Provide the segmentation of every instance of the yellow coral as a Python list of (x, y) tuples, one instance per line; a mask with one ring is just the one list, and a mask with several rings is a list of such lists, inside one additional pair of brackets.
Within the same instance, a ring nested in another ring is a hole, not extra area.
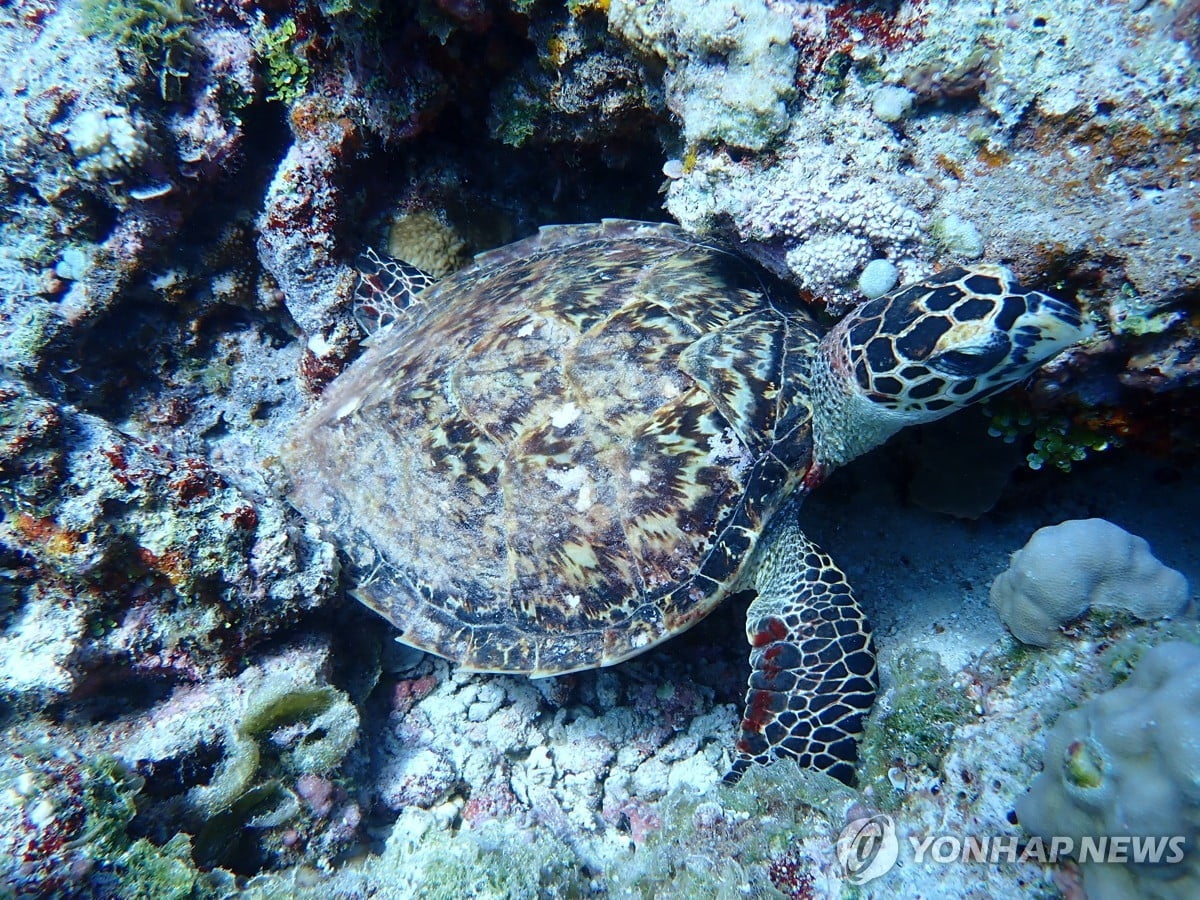
[(388, 240), (388, 251), (391, 256), (401, 259), (439, 278), (443, 277), (461, 266), (465, 260), (465, 242), (455, 230), (432, 211), (421, 210), (400, 213), (393, 219)]

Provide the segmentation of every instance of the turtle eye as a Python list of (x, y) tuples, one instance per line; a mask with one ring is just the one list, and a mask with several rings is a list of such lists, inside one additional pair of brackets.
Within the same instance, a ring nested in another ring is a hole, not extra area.
[(1006, 358), (1009, 351), (1008, 342), (999, 337), (984, 344), (944, 351), (931, 357), (928, 362), (931, 368), (948, 375), (962, 377), (972, 377), (981, 375), (996, 369)]

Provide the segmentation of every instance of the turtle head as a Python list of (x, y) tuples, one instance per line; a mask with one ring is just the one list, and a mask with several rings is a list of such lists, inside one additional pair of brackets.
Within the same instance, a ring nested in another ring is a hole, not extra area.
[(825, 466), (837, 466), (874, 447), (905, 425), (936, 420), (967, 404), (989, 397), (1025, 378), (1046, 361), (1088, 333), (1074, 306), (1042, 293), (1021, 287), (1006, 268), (996, 265), (980, 265), (968, 269), (954, 268), (859, 306), (835, 326), (822, 342), (821, 360), (814, 382), (814, 433), (816, 461)]

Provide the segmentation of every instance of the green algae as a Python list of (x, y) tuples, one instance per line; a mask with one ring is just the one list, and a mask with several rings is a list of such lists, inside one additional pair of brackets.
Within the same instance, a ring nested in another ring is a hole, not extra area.
[(190, 38), (191, 28), (195, 21), (191, 0), (123, 0), (116, 2), (101, 0), (83, 0), (81, 7), (82, 31), (86, 36), (102, 35), (108, 37), (119, 47), (131, 52), (141, 65), (158, 74), (159, 88), (164, 100), (178, 95), (181, 80), (188, 75), (184, 65), (186, 57), (193, 49)]
[(894, 767), (923, 767), (936, 771), (950, 748), (955, 729), (974, 715), (971, 702), (963, 689), (955, 685), (953, 677), (931, 652), (912, 649), (900, 652), (893, 664), (894, 688), (888, 698), (888, 709), (879, 709), (869, 718), (860, 751), (863, 784), (876, 784), (881, 805), (894, 807), (900, 802), (888, 783), (888, 771)]

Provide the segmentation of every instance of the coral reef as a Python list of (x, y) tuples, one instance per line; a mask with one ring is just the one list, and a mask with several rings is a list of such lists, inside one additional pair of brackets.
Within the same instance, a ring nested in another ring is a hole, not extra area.
[[(328, 684), (328, 648), (300, 645), (244, 670), (236, 679), (209, 680), (202, 685), (178, 689), (169, 700), (151, 709), (145, 723), (122, 737), (115, 754), (146, 771), (186, 765), (186, 760), (204, 758), (210, 774), (176, 799), (185, 816), (204, 824), (197, 832), (197, 852), (202, 859), (225, 859), (241, 828), (256, 830), (274, 849), (262, 851), (287, 854), (286, 830), (307, 819), (322, 828), (332, 822), (337, 835), (325, 834), (323, 851), (314, 844), (310, 850), (331, 854), (353, 833), (362, 813), (341, 795), (338, 811), (333, 809), (338, 795), (327, 778), (336, 771), (358, 737), (359, 713), (344, 693)], [(306, 836), (305, 843), (317, 841), (316, 834)]]
[(332, 549), (289, 525), (279, 500), (253, 499), (231, 485), (202, 458), (173, 456), (160, 446), (131, 439), (97, 417), (41, 399), (20, 384), (0, 386), (0, 470), (6, 478), (0, 539), (22, 556), (25, 569), (10, 613), (16, 621), (0, 639), (0, 650), (9, 661), (0, 677), (0, 691), (34, 703), (77, 690), (116, 660), (145, 676), (166, 673), (192, 680), (227, 669), (234, 657), (329, 597), (335, 586)]
[(615, 154), (617, 145), (637, 138), (640, 132), (654, 127), (646, 80), (638, 62), (607, 29), (605, 18), (586, 4), (568, 4), (563, 9), (546, 8), (528, 23), (528, 38), (534, 45), (536, 53), (524, 60), (516, 72), (504, 79), (489, 99), (488, 129), (497, 140), (512, 146), (534, 145), (543, 146), (557, 141), (606, 143)]
[(42, 743), (24, 742), (13, 745), (13, 753), (0, 762), (0, 778), (8, 786), (0, 796), (0, 818), (16, 825), (0, 834), (0, 878), (14, 896), (71, 896), (87, 885), (87, 892), (134, 898), (183, 898), (194, 896), (193, 891), (211, 895), (235, 889), (235, 880), (231, 872), (218, 869), (201, 874), (193, 863), (191, 839), (182, 832), (161, 845), (130, 834), (130, 827), (137, 814), (137, 798), (146, 781), (111, 755), (87, 755), (54, 748), (43, 738)]
[(344, 692), (328, 684), (328, 648), (311, 644), (287, 648), (247, 666), (239, 676), (185, 687), (143, 712), (124, 712), (113, 721), (71, 734), (44, 719), (9, 728), (3, 735), (9, 751), (0, 762), (0, 777), (7, 788), (0, 796), (0, 815), (13, 826), (0, 833), (0, 880), (22, 894), (104, 893), (133, 897), (219, 896), (235, 888), (234, 869), (257, 868), (273, 861), (295, 862), (301, 846), (315, 859), (330, 859), (357, 838), (363, 813), (331, 779), (358, 737), (359, 714)]
[[(1168, 641), (1147, 652), (1125, 682), (1078, 707), (1063, 713), (1048, 732), (1044, 757), (1045, 768), (1015, 806), (1024, 830), (1049, 839), (1070, 838), (1081, 867), (1087, 896), (1100, 900), (1128, 897), (1183, 898), (1200, 891), (1200, 790), (1200, 752), (1194, 739), (1200, 726), (1200, 647), (1190, 643)], [(1109, 861), (1103, 852), (1089, 861), (1084, 841), (1123, 842), (1125, 849), (1115, 851), (1119, 864)]]
[[(633, 684), (606, 673), (543, 682), (510, 676), (482, 679), (410, 651), (417, 661), (398, 672), (387, 727), (378, 745), (381, 803), (400, 814), (429, 809), (443, 825), (459, 817), (471, 824), (514, 815), (553, 829), (604, 832), (633, 810), (660, 799), (669, 787), (686, 782), (699, 791), (715, 785), (725, 771), (732, 739), (732, 709), (717, 704), (711, 684), (721, 671), (701, 660), (691, 673), (700, 681), (690, 685), (685, 677), (670, 677), (658, 666), (649, 666)], [(510, 762), (496, 759), (496, 747), (504, 746)], [(450, 745), (443, 739), (448, 730), (460, 736)], [(463, 799), (459, 787), (471, 784), (469, 799)], [(723, 685), (732, 701), (737, 684)]]
[[(952, 747), (956, 729), (974, 719), (974, 706), (968, 693), (945, 669), (936, 655), (927, 651), (901, 649), (890, 666), (895, 686), (882, 713), (872, 717), (864, 743), (866, 750), (863, 756), (863, 779), (866, 783), (887, 781), (902, 789), (908, 782), (909, 773), (939, 770)], [(898, 803), (903, 794), (889, 790), (880, 797), (881, 806), (892, 807)]]
[(195, 21), (191, 0), (132, 0), (115, 3), (98, 0), (83, 0), (80, 7), (83, 23), (81, 30), (87, 36), (104, 35), (121, 48), (136, 54), (141, 65), (157, 73), (162, 97), (167, 100), (173, 81), (189, 76), (181, 58), (193, 49), (190, 39), (190, 29)]
[[(140, 61), (127, 69), (112, 35), (83, 36), (71, 6), (35, 24), (0, 30), (0, 51), (9, 59), (38, 59), (38, 65), (23, 67), (0, 88), (0, 117), (9, 135), (0, 148), (0, 174), (5, 200), (0, 229), (6, 251), (0, 258), (1, 312), (5, 323), (4, 364), (21, 372), (38, 372), (47, 366), (45, 354), (106, 314), (139, 271), (172, 240), (182, 221), (181, 211), (195, 208), (202, 186), (221, 176), (238, 151), (244, 134), (235, 111), (218, 99), (233, 93), (247, 99), (255, 95), (249, 68), (233, 59), (217, 59), (189, 82), (191, 103), (172, 113), (137, 101), (144, 73)], [(205, 45), (212, 48), (222, 29), (214, 24), (206, 33)], [(226, 38), (227, 53), (250, 48)]]
[(1144, 621), (1181, 614), (1190, 602), (1187, 581), (1181, 573), (1166, 566), (1153, 556), (1146, 541), (1105, 520), (1095, 519), (1072, 520), (1038, 530), (1024, 547), (1013, 554), (1009, 568), (998, 576), (992, 584), (990, 597), (1004, 623), (1021, 642), (1048, 648), (1065, 626), (1093, 609), (1126, 613)]
[(713, 143), (756, 151), (762, 150), (789, 127), (789, 117), (786, 102), (792, 95), (798, 53), (792, 42), (792, 25), (787, 13), (759, 0), (685, 0), (648, 3), (637, 0), (615, 0), (608, 5), (609, 28), (643, 55), (660, 58), (664, 64), (663, 89), (666, 107), (679, 119), (686, 144)]
[[(420, 834), (397, 826), (380, 856), (359, 867), (346, 867), (320, 889), (360, 893), (377, 884), (397, 896), (424, 889), (428, 896), (455, 897), (474, 892), (484, 896), (581, 895), (644, 896), (665, 891), (685, 896), (736, 896), (748, 891), (767, 896), (804, 896), (793, 892), (803, 883), (834, 892), (843, 881), (834, 864), (829, 836), (839, 831), (856, 802), (853, 793), (831, 778), (814, 772), (780, 767), (749, 772), (741, 784), (716, 796), (701, 794), (686, 785), (673, 787), (649, 822), (631, 809), (625, 845), (599, 856), (594, 840), (573, 841), (564, 834), (531, 830), (514, 819), (487, 822), (452, 837), (445, 833)], [(733, 844), (740, 848), (736, 857), (726, 852)]]
[[(754, 143), (682, 129), (692, 163), (668, 188), (667, 207), (684, 224), (702, 233), (729, 227), (741, 238), (759, 244), (779, 269), (840, 309), (855, 298), (853, 279), (872, 257), (883, 256), (908, 270), (988, 255), (1019, 262), (1018, 274), (1029, 277), (1026, 267), (1091, 270), (1098, 264), (1124, 270), (1133, 286), (1162, 310), (1196, 285), (1189, 262), (1198, 254), (1183, 186), (1196, 171), (1180, 140), (1200, 98), (1193, 59), (1177, 33), (1151, 23), (1158, 10), (1137, 5), (1059, 4), (1052, 17), (1021, 10), (1002, 17), (985, 4), (930, 1), (863, 10), (852, 4), (800, 4), (791, 10), (791, 31), (801, 51), (789, 64), (801, 88), (787, 129), (769, 129)], [(609, 26), (639, 48), (654, 47), (670, 66), (678, 24), (642, 13), (636, 35), (630, 34), (628, 5), (613, 3)], [(747, 55), (761, 84), (776, 85), (783, 59)], [(1161, 174), (1150, 191), (1132, 188), (1131, 174), (1149, 168)], [(692, 63), (722, 71), (723, 61), (711, 54)], [(728, 146), (761, 150), (770, 138), (771, 154), (729, 153)], [(1183, 248), (1178, 258), (1154, 251), (1163, 245)], [(787, 22), (787, 7), (777, 7), (774, 19)], [(1145, 215), (1124, 215), (1126, 208), (1145, 210)], [(849, 232), (858, 240), (830, 241)], [(759, 27), (761, 41), (774, 33)], [(1172, 86), (1158, 93), (1150, 83)]]

